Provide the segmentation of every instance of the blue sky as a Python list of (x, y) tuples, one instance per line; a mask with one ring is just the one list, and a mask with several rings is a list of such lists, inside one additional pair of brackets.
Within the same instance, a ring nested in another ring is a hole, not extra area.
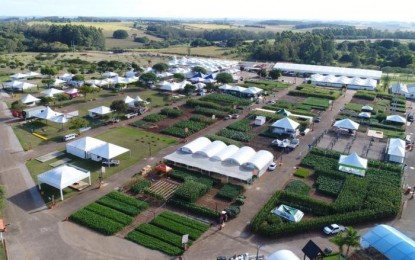
[(267, 0), (256, 1), (242, 0), (210, 0), (204, 1), (184, 0), (79, 0), (0, 0), (0, 16), (108, 16), (141, 17), (186, 18), (222, 18), (277, 19), (308, 20), (327, 20), (398, 21), (415, 22), (411, 1), (405, 0), (397, 0), (386, 3), (379, 0), (346, 0), (342, 1), (330, 0), (293, 0), (289, 1)]

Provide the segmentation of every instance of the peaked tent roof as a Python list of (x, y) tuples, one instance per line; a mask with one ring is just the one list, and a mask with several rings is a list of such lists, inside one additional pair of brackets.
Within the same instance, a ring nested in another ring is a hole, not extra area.
[(354, 121), (347, 118), (348, 119), (339, 120), (334, 123), (334, 126), (339, 128), (343, 128), (353, 130), (358, 130), (359, 126), (359, 124), (355, 122)]
[(10, 78), (16, 79), (20, 79), (28, 77), (27, 74), (19, 73), (13, 75), (11, 75)]
[(111, 159), (129, 151), (131, 151), (130, 150), (120, 146), (113, 144), (109, 143), (105, 143), (104, 145), (97, 147), (90, 151), (91, 154), (94, 154), (103, 158), (107, 159)]
[(373, 111), (373, 107), (366, 105), (362, 107), (361, 110), (372, 111)]
[(53, 86), (58, 86), (64, 83), (66, 83), (66, 81), (59, 79), (55, 79), (54, 83), (53, 81)]
[(104, 115), (112, 112), (112, 111), (109, 107), (103, 106), (99, 106), (101, 107), (98, 107), (88, 110), (89, 112), (101, 115)]
[(141, 102), (145, 100), (141, 99), (141, 97), (137, 96), (132, 100), (135, 102)]
[(43, 119), (51, 120), (51, 119), (61, 115), (63, 115), (63, 113), (57, 112), (53, 110), (49, 107), (45, 107), (47, 108), (38, 114), (34, 115), (35, 117)]
[(53, 97), (54, 95), (64, 93), (64, 91), (53, 88), (49, 88), (51, 89), (47, 89), (43, 91), (41, 91), (41, 93), (49, 97)]
[(25, 104), (39, 101), (41, 100), (35, 97), (30, 94), (28, 94), (22, 98), (21, 101), (21, 102)]
[(389, 115), (391, 116), (387, 116), (386, 119), (387, 121), (391, 121), (405, 124), (406, 123), (406, 119), (401, 116), (397, 115)]
[(293, 130), (297, 129), (300, 124), (293, 120), (287, 117), (284, 118), (279, 120), (277, 120), (273, 125), (272, 123), (272, 127), (276, 127), (281, 128)]
[(338, 163), (341, 165), (349, 167), (358, 169), (365, 170), (367, 169), (367, 166), (368, 160), (358, 156), (355, 152), (349, 155), (341, 155)]
[(71, 89), (65, 91), (66, 94), (74, 94), (79, 93), (78, 89), (74, 88), (71, 88)]
[(54, 117), (49, 120), (52, 121), (56, 123), (64, 124), (68, 122), (70, 120), (64, 115), (61, 115)]
[(366, 118), (370, 118), (371, 117), (371, 113), (367, 112), (362, 112), (358, 114), (359, 117)]
[(300, 258), (295, 255), (292, 251), (288, 250), (279, 250), (267, 256), (266, 260), (300, 260)]
[(232, 89), (233, 86), (228, 84), (223, 84), (225, 85), (222, 85), (218, 88), (224, 90), (228, 90)]
[(391, 155), (401, 157), (405, 157), (405, 141), (401, 140), (403, 139), (395, 138), (390, 138), (389, 141), (388, 155)]
[(127, 95), (123, 100), (123, 101), (128, 104), (135, 101), (134, 100), (134, 99)]
[(103, 141), (92, 137), (86, 136), (86, 137), (75, 140), (66, 144), (66, 146), (71, 146), (83, 151), (88, 152), (98, 147), (102, 146), (106, 144), (107, 143)]
[(118, 76), (118, 73), (112, 72), (104, 72), (106, 73), (102, 73), (101, 76), (106, 77), (113, 77)]
[(415, 259), (415, 241), (409, 237), (398, 230), (392, 227), (387, 225), (381, 224), (370, 230), (361, 237), (361, 244), (363, 248), (367, 248), (371, 246), (375, 248), (385, 256), (392, 260), (399, 259)]
[[(62, 189), (63, 189), (79, 181), (89, 177), (90, 178), (90, 172), (79, 168), (67, 165), (62, 165), (64, 166), (57, 167), (43, 173), (37, 176), (39, 183), (44, 183), (61, 190), (61, 198), (63, 201), (63, 196)], [(90, 179), (89, 181), (90, 184)]]

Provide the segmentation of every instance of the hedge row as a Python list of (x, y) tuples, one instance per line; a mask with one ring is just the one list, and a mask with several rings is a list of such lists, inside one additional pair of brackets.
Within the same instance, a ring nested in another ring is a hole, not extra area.
[(70, 220), (76, 223), (103, 234), (106, 235), (112, 235), (120, 231), (124, 226), (124, 225), (120, 223), (85, 209), (81, 209), (76, 212), (69, 217)]
[(230, 112), (232, 109), (229, 107), (219, 104), (213, 102), (205, 101), (195, 99), (191, 99), (186, 102), (186, 105), (193, 108), (198, 107), (202, 107), (225, 111)]
[(158, 250), (168, 255), (173, 256), (177, 256), (182, 254), (183, 253), (183, 249), (178, 247), (162, 241), (153, 237), (137, 231), (131, 231), (126, 237), (126, 239), (151, 249)]
[(307, 196), (311, 189), (312, 188), (302, 181), (298, 180), (293, 180), (286, 186), (284, 190), (287, 192), (290, 192), (296, 194)]
[(169, 117), (174, 118), (178, 117), (184, 114), (185, 113), (178, 108), (163, 108), (160, 112), (160, 114), (165, 115)]
[(214, 115), (218, 118), (223, 118), (227, 116), (228, 114), (229, 113), (222, 111), (224, 110), (209, 109), (211, 108), (196, 107), (194, 111), (194, 113), (210, 116)]
[(193, 214), (214, 219), (218, 218), (220, 216), (219, 212), (216, 211), (193, 203), (189, 203), (184, 201), (172, 198), (168, 202), (169, 205), (173, 206)]
[(107, 194), (106, 197), (108, 197), (130, 205), (138, 208), (141, 210), (147, 209), (149, 207), (148, 203), (129, 196), (124, 194), (123, 193), (114, 191)]
[(252, 129), (251, 123), (252, 121), (248, 119), (243, 119), (245, 120), (238, 121), (233, 123), (226, 127), (229, 129), (242, 132), (250, 132)]
[(217, 135), (222, 136), (235, 140), (245, 142), (249, 142), (254, 136), (250, 133), (243, 132), (227, 129), (226, 128), (221, 130), (217, 133)]
[(132, 185), (130, 190), (133, 194), (137, 194), (141, 193), (144, 189), (151, 186), (151, 181), (143, 179), (141, 180), (133, 185)]
[(202, 231), (194, 229), (190, 227), (162, 217), (157, 217), (151, 221), (150, 224), (152, 224), (181, 236), (187, 234), (189, 234), (190, 239), (195, 240), (197, 240), (203, 233)]
[(252, 103), (249, 99), (236, 97), (228, 94), (219, 93), (215, 93), (203, 97), (199, 100), (206, 101), (210, 101), (218, 103), (222, 105), (237, 104), (235, 105), (247, 106), (251, 104)]
[(177, 214), (173, 213), (169, 211), (165, 211), (158, 216), (163, 217), (171, 220), (176, 222), (193, 228), (199, 230), (203, 232), (207, 231), (209, 229), (209, 225), (205, 223)]
[(92, 203), (85, 207), (84, 209), (88, 210), (95, 213), (119, 223), (123, 224), (125, 226), (131, 224), (133, 219), (132, 217), (121, 212), (105, 206), (101, 205), (97, 203)]
[(102, 197), (101, 199), (97, 200), (97, 203), (109, 207), (113, 209), (124, 213), (131, 216), (135, 216), (139, 214), (140, 212), (140, 208), (130, 205), (108, 197)]
[(174, 246), (181, 247), (182, 247), (181, 238), (182, 237), (178, 235), (153, 225), (152, 224), (144, 223), (137, 227), (135, 230), (158, 239)]
[(151, 115), (147, 115), (142, 118), (142, 120), (149, 122), (158, 122), (163, 120), (167, 118), (167, 116), (166, 115), (158, 114), (149, 114)]

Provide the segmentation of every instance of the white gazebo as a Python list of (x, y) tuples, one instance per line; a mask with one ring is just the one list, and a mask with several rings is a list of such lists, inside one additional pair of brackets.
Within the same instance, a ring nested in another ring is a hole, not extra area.
[(101, 76), (106, 77), (114, 77), (118, 76), (118, 73), (112, 72), (104, 72), (106, 73), (102, 73)]
[(36, 101), (37, 102), (41, 100), (35, 97), (30, 94), (28, 94), (22, 98), (21, 101), (24, 104), (29, 105), (27, 106), (35, 105)]
[(298, 135), (298, 129), (300, 125), (300, 124), (293, 120), (287, 117), (284, 118), (279, 120), (272, 124), (272, 131), (273, 133), (282, 134), (286, 134), (290, 135), (294, 137)]
[(112, 113), (112, 111), (109, 107), (103, 106), (99, 106), (101, 107), (98, 107), (88, 110), (88, 113), (90, 117), (96, 117), (94, 116), (99, 115), (101, 116), (107, 114)]
[(52, 85), (56, 87), (57, 87), (65, 83), (66, 83), (66, 81), (59, 79), (55, 79), (55, 80)]
[(402, 164), (404, 162), (405, 156), (405, 141), (401, 139), (397, 138), (391, 138), (390, 140), (389, 138), (388, 146), (387, 150), (388, 160), (389, 161), (400, 163)]
[(386, 117), (386, 121), (388, 121), (402, 124), (406, 124), (406, 119), (404, 117), (397, 115), (391, 115)]
[(99, 161), (103, 158), (109, 160), (127, 152), (130, 152), (130, 150), (126, 148), (114, 144), (108, 143), (105, 144), (97, 147), (90, 151), (91, 157), (92, 160)]
[(364, 111), (370, 112), (373, 111), (373, 107), (366, 105), (362, 107), (361, 110)]
[(342, 119), (344, 120), (339, 120), (335, 122), (333, 126), (339, 128), (341, 128), (351, 130), (358, 130), (358, 129), (360, 125), (352, 120), (348, 119)]
[(123, 98), (124, 103), (129, 104), (131, 107), (131, 103), (134, 104), (134, 99), (127, 95), (124, 99)]
[(365, 173), (367, 169), (368, 160), (363, 158), (359, 156), (355, 153), (353, 153), (349, 155), (341, 155), (339, 161), (338, 160), (339, 168), (337, 168), (341, 171), (361, 176), (365, 176)]
[(100, 147), (106, 144), (107, 143), (103, 141), (92, 137), (86, 136), (87, 137), (80, 138), (66, 144), (66, 152), (73, 155), (83, 159), (89, 159), (91, 156), (90, 152), (95, 149), (95, 148)]
[(361, 112), (357, 115), (361, 118), (371, 118), (371, 113), (367, 112)]
[(40, 191), (41, 187), (41, 184), (44, 183), (49, 185), (60, 190), (61, 200), (63, 200), (63, 189), (76, 183), (84, 179), (88, 178), (90, 186), (91, 184), (90, 172), (81, 168), (70, 165), (64, 165), (59, 167), (58, 167), (45, 172), (37, 176), (38, 180), (38, 186)]
[(55, 95), (64, 93), (64, 91), (53, 88), (49, 88), (51, 89), (47, 89), (43, 91), (41, 91), (41, 93), (48, 97), (54, 97)]

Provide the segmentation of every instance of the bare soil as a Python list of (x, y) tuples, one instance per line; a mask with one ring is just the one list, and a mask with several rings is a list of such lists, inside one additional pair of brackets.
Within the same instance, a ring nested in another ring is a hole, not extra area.
[(219, 190), (216, 188), (212, 188), (209, 192), (197, 200), (196, 203), (197, 204), (211, 209), (220, 211), (230, 206), (231, 203), (227, 201), (216, 198), (215, 196), (218, 192)]

